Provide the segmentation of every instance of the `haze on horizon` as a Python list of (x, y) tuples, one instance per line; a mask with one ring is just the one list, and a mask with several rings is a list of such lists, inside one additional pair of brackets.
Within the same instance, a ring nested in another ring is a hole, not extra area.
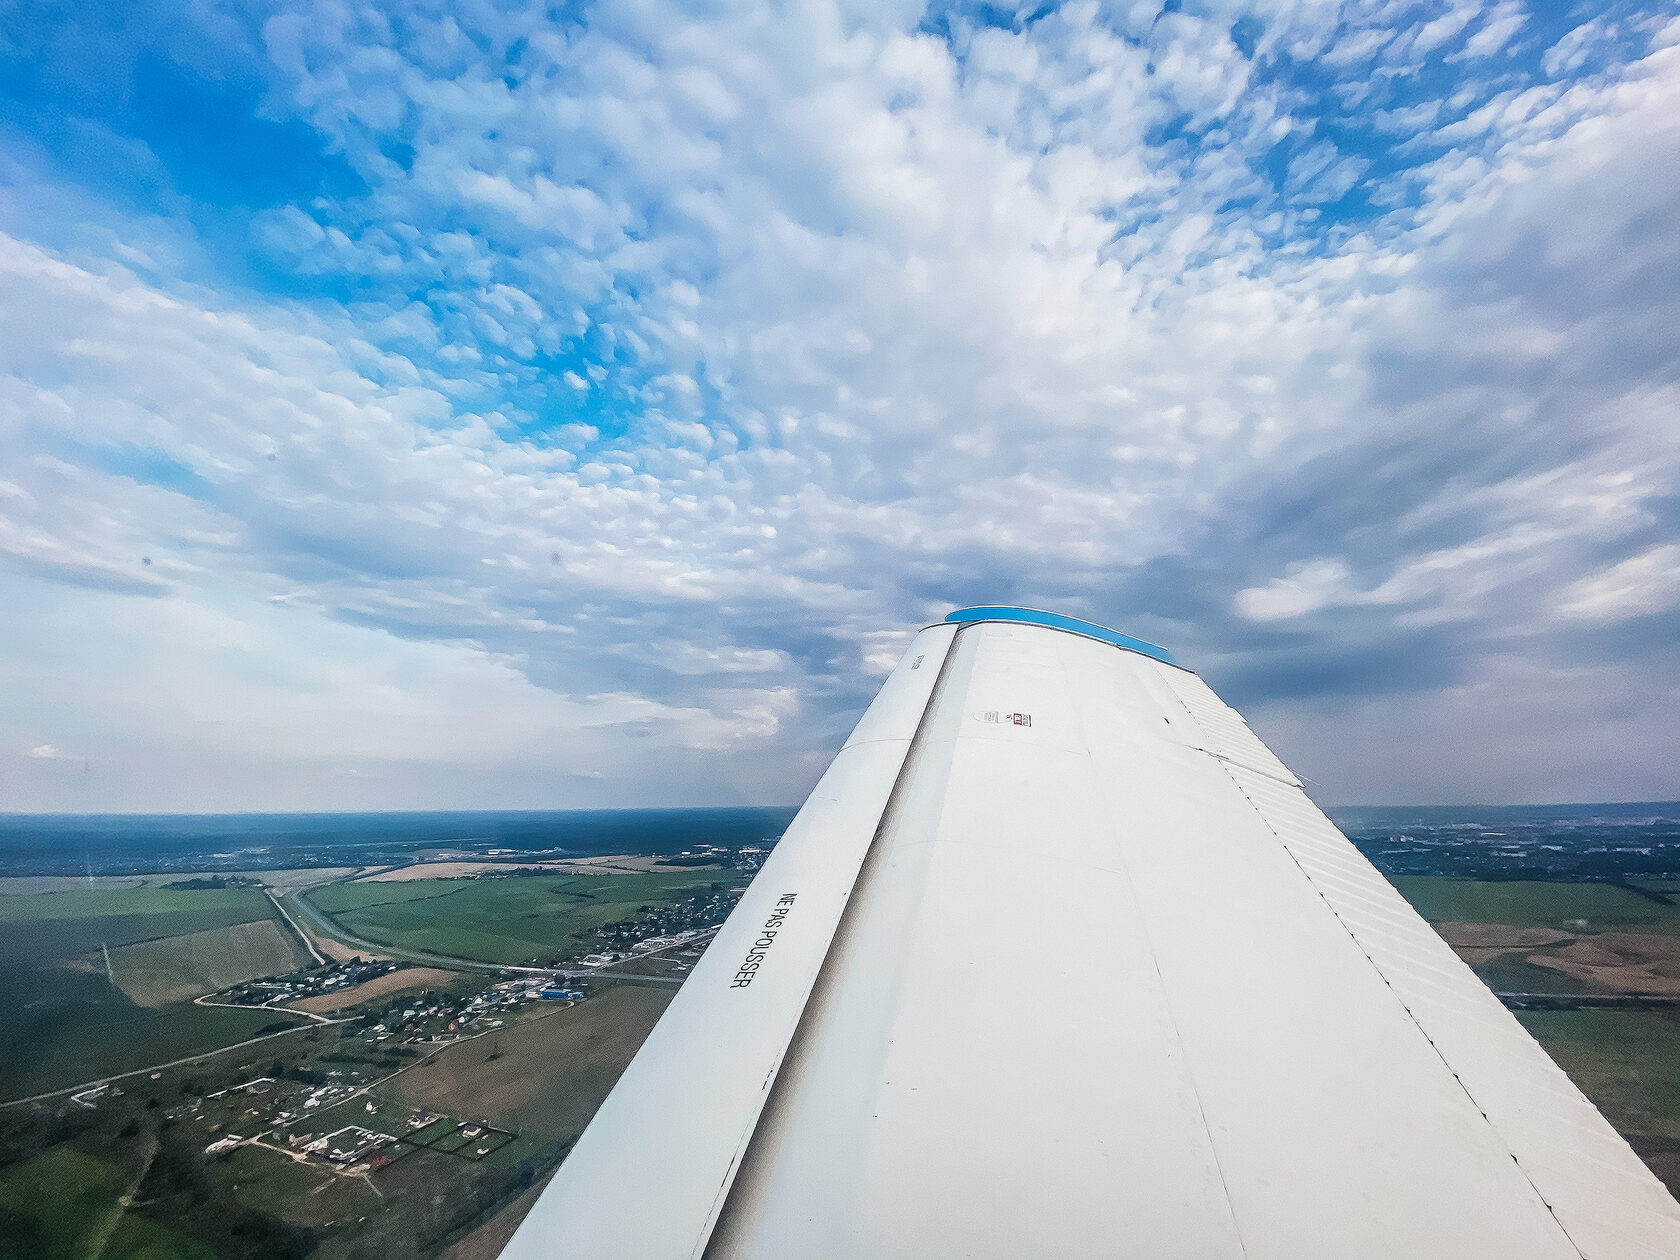
[(1680, 21), (1665, 4), (1541, 5), (1508, 0), (1093, 5), (405, 5), (214, 0), (72, 9), (20, 0), (0, 32), (0, 809), (25, 811), (508, 808), (799, 801), (917, 627), (967, 603), (1052, 607), (1167, 645), (1245, 715), (1323, 803), (1647, 800), (1680, 797)]

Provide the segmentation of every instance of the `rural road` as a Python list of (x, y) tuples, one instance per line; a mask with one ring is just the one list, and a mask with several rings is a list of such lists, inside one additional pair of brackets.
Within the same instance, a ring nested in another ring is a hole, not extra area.
[(300, 895), (294, 898), (294, 906), (318, 933), (374, 954), (398, 957), (408, 961), (416, 961), (458, 970), (464, 969), (497, 973), (564, 975), (569, 973), (534, 967), (504, 965), (439, 955), (424, 951), (410, 950), (357, 937), (326, 918)]
[[(549, 976), (566, 979), (595, 978), (611, 979), (623, 983), (680, 986), (685, 977), (648, 975), (610, 970), (615, 964), (595, 968), (569, 969), (496, 964), (404, 949), (360, 938), (331, 923), (300, 895), (293, 895), (294, 907), (319, 933), (368, 952), (434, 965), (442, 968), (504, 974)], [(239, 1010), (272, 1009), (278, 1014), (301, 1015), (314, 1022), (240, 1041), (224, 1047), (34, 1095), (0, 1102), (1, 1109), (54, 1098), (100, 1085), (188, 1064), (315, 1026), (348, 1022), (347, 1018), (333, 1019), (317, 1014), (280, 1007), (258, 1008), (211, 1002), (206, 994), (194, 1001), (201, 1006), (227, 1006)], [(285, 907), (281, 896), (264, 889), (286, 921), (302, 937), (317, 961), (326, 964), (310, 936)], [(654, 957), (665, 950), (651, 950), (635, 958)]]
[(313, 1012), (292, 1008), (278, 1007), (265, 1003), (258, 1005), (217, 1002), (208, 999), (213, 995), (202, 995), (193, 999), (194, 1005), (244, 1011), (261, 1010), (273, 1010), (286, 1014), (302, 1015), (315, 1022), (325, 1024), (339, 1022)]
[(1582, 1007), (1639, 1009), (1680, 1005), (1680, 994), (1628, 993), (1594, 993), (1520, 992), (1495, 991), (1495, 996), (1505, 1004), (1517, 1003), (1535, 1009), (1544, 1009), (1546, 1004), (1571, 1003)]
[[(254, 1045), (299, 1031), (319, 1026), (311, 1023), (303, 1023), (290, 1028), (248, 1039), (215, 1049), (122, 1073), (105, 1076), (63, 1088), (34, 1095), (0, 1102), (1, 1109), (49, 1099), (126, 1079), (193, 1063), (248, 1046)], [(333, 1024), (348, 1022), (355, 1017), (322, 1021)], [(303, 1014), (299, 1012), (277, 1011), (276, 1013)], [(245, 1010), (261, 1009), (246, 1007)]]
[(303, 930), (283, 904), (280, 897), (270, 888), (263, 889), (276, 909), (307, 949), (318, 966), (326, 966), (328, 961), (315, 944), (312, 938)]
[[(316, 931), (353, 947), (379, 954), (456, 970), (472, 970), (499, 974), (552, 976), (565, 979), (608, 978), (629, 982), (680, 986), (684, 978), (612, 972), (609, 967), (576, 969), (550, 968), (489, 963), (398, 947), (357, 937), (330, 921), (298, 894), (293, 900), (294, 906)], [(651, 951), (639, 957), (651, 956), (663, 951)]]

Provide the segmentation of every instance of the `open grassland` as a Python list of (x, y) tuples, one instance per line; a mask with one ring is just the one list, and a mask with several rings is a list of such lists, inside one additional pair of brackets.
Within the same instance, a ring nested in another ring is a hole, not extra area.
[(1675, 1193), (1680, 1194), (1680, 1011), (1583, 1009), (1570, 1011), (1537, 1011), (1520, 1013), (1521, 1022)]
[[(294, 1034), (202, 1062), (132, 1077), (91, 1111), (66, 1102), (0, 1111), (0, 1178), (0, 1257), (93, 1256), (140, 1260), (360, 1260), (377, 1255), (435, 1256), (460, 1243), (463, 1255), (492, 1254), (596, 1110), (673, 995), (670, 989), (607, 985), (579, 1007), (538, 1006), (508, 1019), (507, 1026), (439, 1050), (370, 1046), (359, 1025), (307, 1026)], [(0, 965), (0, 1098), (19, 1097), (228, 1044), (290, 1017), (283, 1010), (227, 1010), (174, 1002), (147, 1009), (111, 983), (98, 953)], [(253, 1132), (240, 1126), (258, 1104), (214, 1102), (205, 1097), (264, 1072), (299, 1081), (362, 1072), (376, 1078), (408, 1063), (373, 1091), (314, 1114), (319, 1125), (361, 1122), (401, 1131), (414, 1104), (445, 1113), (445, 1127), (472, 1118), (518, 1133), (479, 1158), (411, 1148), (368, 1178), (347, 1177), (255, 1147), (206, 1160), (202, 1148), (217, 1132)], [(468, 917), (466, 932), (497, 939), (499, 952), (551, 949), (573, 931), (618, 920), (713, 881), (715, 874), (686, 872), (421, 883), (421, 907), (411, 906), (415, 885), (368, 885), (356, 908), (371, 915), (414, 913), (416, 932), (448, 931), (457, 909)], [(241, 927), (222, 926), (111, 949), (118, 981), (154, 960), (159, 999), (188, 972), (213, 966), (216, 943), (281, 933), (265, 898), (254, 906), (222, 905), (215, 912), (259, 913)], [(416, 984), (478, 992), (486, 977), (407, 968), (328, 1002), (383, 1000)], [(165, 923), (197, 906), (226, 892), (173, 892), (132, 916)], [(133, 905), (58, 903), (107, 928)], [(10, 1137), (37, 1123), (60, 1128), (16, 1143)], [(52, 923), (14, 913), (11, 922)], [(448, 936), (421, 943), (450, 948)]]
[[(1680, 992), (1680, 905), (1663, 904), (1677, 889), (1659, 885), (1640, 891), (1599, 883), (1464, 880), (1432, 877), (1401, 877), (1394, 883), (1490, 987), (1504, 992), (1663, 995)], [(1680, 1193), (1680, 1009), (1587, 1009), (1520, 1012), (1520, 1021), (1674, 1192)]]
[(202, 1179), (207, 1192), (302, 1229), (314, 1230), (328, 1227), (351, 1212), (364, 1211), (372, 1196), (364, 1184), (340, 1176), (316, 1164), (302, 1164), (272, 1152), (244, 1146), (206, 1165)]
[(273, 1009), (236, 1010), (179, 1003), (153, 1008), (137, 1006), (99, 974), (56, 968), (0, 970), (0, 1101), (24, 1097), (205, 1052), (253, 1037), (265, 1029), (301, 1023), (304, 1017)]
[(547, 1184), (547, 1177), (528, 1187), (500, 1208), (480, 1225), (443, 1252), (441, 1260), (497, 1260), (509, 1240), (528, 1214)]
[(706, 863), (674, 865), (661, 857), (650, 855), (600, 855), (565, 859), (549, 859), (532, 861), (430, 860), (376, 870), (356, 879), (361, 883), (406, 882), (414, 880), (455, 878), (515, 871), (540, 871), (558, 874), (677, 872), (690, 874), (698, 870), (723, 870), (719, 863)]
[(569, 1145), (580, 1133), (674, 995), (672, 990), (624, 985), (610, 988), (573, 1008), (561, 1008), (449, 1048), (393, 1080), (380, 1091), (405, 1104), (488, 1122), (526, 1135)]
[(145, 887), (134, 889), (74, 889), (50, 893), (0, 896), (0, 921), (39, 921), (48, 919), (151, 914), (191, 911), (226, 911), (247, 913), (250, 918), (264, 917), (269, 913), (266, 895), (256, 888), (178, 889)]
[(666, 903), (690, 891), (706, 890), (718, 877), (715, 873), (684, 871), (617, 874), (519, 876), (503, 878), (333, 884), (304, 894), (314, 906), (354, 936), (394, 947), (495, 963), (522, 964), (572, 955), (585, 948), (588, 935), (602, 926), (631, 916), (643, 905)]
[(90, 1140), (58, 1145), (22, 1163), (0, 1170), (0, 1257), (39, 1260), (215, 1260), (216, 1253), (155, 1220), (122, 1209), (120, 1197), (133, 1190), (144, 1165), (128, 1169), (124, 1163), (138, 1163), (139, 1150), (108, 1152)]
[[(162, 890), (195, 877), (191, 872), (172, 871), (146, 874), (81, 876), (0, 876), (0, 896), (83, 891), (117, 891), (147, 888)], [(228, 879), (250, 878), (281, 892), (343, 878), (357, 873), (362, 868), (351, 866), (311, 866), (298, 868), (235, 870), (218, 867), (206, 872)]]
[(81, 888), (0, 895), (0, 1099), (25, 1096), (217, 1048), (251, 1036), (265, 1026), (297, 1020), (282, 1013), (198, 1008), (183, 999), (253, 976), (290, 970), (301, 957), (265, 894), (258, 889)]
[(273, 918), (274, 910), (266, 895), (257, 889), (180, 890), (143, 888), (135, 889), (84, 889), (45, 893), (0, 895), (0, 964), (76, 957), (92, 951)]
[(1521, 1012), (1521, 1022), (1624, 1134), (1644, 1134), (1680, 1143), (1680, 1010), (1573, 1010)]
[(181, 875), (170, 873), (109, 876), (0, 876), (0, 896), (33, 894), (96, 889), (132, 889), (148, 887), (160, 887), (181, 880)]
[(110, 951), (111, 973), (117, 986), (138, 1006), (155, 1007), (192, 999), (258, 977), (287, 973), (311, 963), (294, 936), (271, 918), (118, 947)]

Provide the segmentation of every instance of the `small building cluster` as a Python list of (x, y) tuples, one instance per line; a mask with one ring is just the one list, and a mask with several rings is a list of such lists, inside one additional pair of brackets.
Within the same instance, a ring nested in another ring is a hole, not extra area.
[(230, 988), (217, 996), (217, 1000), (228, 1004), (268, 1007), (344, 990), (395, 970), (399, 964), (388, 961), (371, 961), (355, 958), (296, 974), (258, 978)]
[(347, 1125), (302, 1146), (305, 1153), (317, 1156), (330, 1163), (345, 1167), (363, 1163), (371, 1169), (389, 1161), (389, 1156), (379, 1149), (396, 1141), (394, 1137), (353, 1125)]

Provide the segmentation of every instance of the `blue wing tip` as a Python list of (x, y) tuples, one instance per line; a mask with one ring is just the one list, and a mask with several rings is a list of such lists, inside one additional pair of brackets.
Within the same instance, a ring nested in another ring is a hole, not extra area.
[(1049, 627), (1077, 634), (1142, 654), (1171, 665), (1179, 664), (1167, 649), (1094, 623), (1048, 611), (1010, 606), (974, 606), (953, 611), (944, 619), (948, 622), (962, 624), (990, 621), (1012, 622)]

